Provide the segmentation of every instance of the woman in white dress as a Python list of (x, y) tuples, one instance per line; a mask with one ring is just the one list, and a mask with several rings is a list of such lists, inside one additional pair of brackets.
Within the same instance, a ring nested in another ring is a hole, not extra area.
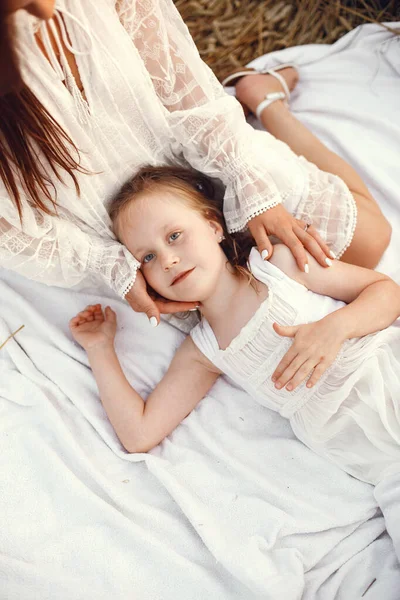
[[(149, 296), (136, 259), (114, 236), (107, 210), (113, 194), (145, 164), (159, 165), (180, 162), (220, 180), (225, 187), (224, 213), (230, 232), (249, 227), (260, 251), (271, 256), (272, 248), (268, 235), (275, 235), (292, 250), (300, 268), (306, 268), (306, 248), (324, 267), (331, 252), (349, 262), (375, 267), (390, 239), (390, 227), (364, 185), (352, 169), (336, 156), (343, 169), (340, 178), (324, 171), (334, 156), (295, 120), (291, 119), (292, 135), (286, 135), (288, 113), (279, 99), (261, 113), (274, 135), (254, 131), (245, 121), (239, 102), (228, 96), (199, 56), (191, 38), (171, 0), (35, 0), (0, 0), (0, 265), (48, 285), (73, 286), (100, 278), (136, 310), (145, 312), (154, 324), (159, 321), (160, 311), (168, 313), (187, 309), (195, 305), (155, 302)], [(250, 106), (259, 99), (247, 77), (238, 83), (238, 96)], [(266, 75), (258, 86), (264, 97), (266, 88), (279, 84), (273, 76)], [(283, 74), (291, 89), (296, 82), (290, 70)], [(276, 137), (287, 141), (294, 151)]]

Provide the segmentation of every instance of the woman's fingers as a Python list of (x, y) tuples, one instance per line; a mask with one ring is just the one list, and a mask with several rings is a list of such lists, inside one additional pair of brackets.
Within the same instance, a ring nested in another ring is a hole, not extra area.
[(331, 251), (328, 245), (323, 239), (315, 227), (311, 225), (307, 230), (307, 233), (315, 239), (327, 257), (334, 259), (336, 259), (336, 255)]
[(293, 230), (285, 230), (280, 238), (283, 243), (288, 246), (292, 253), (300, 270), (307, 273), (308, 271), (308, 261), (306, 251), (302, 242)]
[(325, 267), (332, 266), (332, 259), (326, 255), (330, 252), (328, 247), (324, 242), (322, 248), (320, 243), (314, 235), (311, 227), (306, 231), (297, 225), (295, 228), (295, 232), (299, 239), (310, 254), (318, 261), (320, 265)]
[(199, 304), (198, 302), (181, 302), (158, 299), (155, 302), (161, 314), (171, 314), (190, 311), (196, 308), (198, 308)]
[(160, 313), (156, 304), (147, 291), (147, 285), (142, 273), (139, 270), (136, 275), (136, 280), (130, 291), (125, 295), (125, 299), (134, 311), (138, 312), (142, 312), (146, 314), (149, 320), (150, 325), (154, 327), (158, 325), (160, 317)]
[(255, 231), (253, 235), (259, 252), (264, 260), (269, 259), (272, 255), (273, 247), (268, 236), (266, 231), (264, 227), (260, 227)]

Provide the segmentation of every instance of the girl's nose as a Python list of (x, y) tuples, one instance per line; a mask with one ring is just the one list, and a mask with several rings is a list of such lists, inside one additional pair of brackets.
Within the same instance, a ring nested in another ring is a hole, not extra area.
[(164, 262), (163, 268), (165, 272), (168, 272), (172, 267), (177, 265), (178, 263), (179, 265), (180, 260), (178, 257), (171, 255), (165, 257)]

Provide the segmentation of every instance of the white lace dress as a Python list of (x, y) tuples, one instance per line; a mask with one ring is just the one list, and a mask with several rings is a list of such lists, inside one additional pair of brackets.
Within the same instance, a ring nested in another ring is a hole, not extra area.
[[(201, 60), (185, 25), (171, 0), (56, 0), (56, 15), (47, 25), (21, 10), (14, 14), (16, 49), (24, 80), (81, 151), (82, 165), (91, 171), (91, 175), (77, 174), (82, 196), (77, 196), (71, 180), (61, 184), (52, 173), (59, 210), (57, 217), (40, 213), (30, 202), (21, 186), (23, 221), (21, 225), (14, 202), (0, 181), (0, 265), (47, 284), (67, 287), (79, 284), (89, 276), (102, 279), (122, 297), (132, 287), (139, 262), (114, 238), (107, 210), (110, 200), (124, 182), (145, 164), (159, 165), (180, 162), (221, 180), (225, 186), (224, 211), (230, 231), (236, 231), (245, 227), (248, 220), (281, 202), (298, 217), (309, 216), (339, 257), (351, 241), (356, 221), (356, 207), (349, 190), (339, 178), (322, 172), (292, 153), (288, 147), (267, 133), (254, 131), (245, 121), (240, 105), (224, 91), (210, 70)], [(61, 37), (74, 54), (84, 90), (80, 93), (60, 42), (58, 59), (51, 49), (47, 26), (56, 31), (55, 22), (61, 29)], [(39, 29), (50, 56), (50, 63), (39, 49), (34, 34)]]
[(400, 473), (400, 320), (384, 331), (347, 341), (343, 346), (336, 360), (324, 374), (314, 388), (308, 389), (304, 383), (292, 392), (276, 389), (271, 380), (272, 373), (292, 343), (292, 339), (279, 336), (272, 328), (273, 321), (287, 326), (315, 321), (343, 306), (342, 302), (312, 292), (290, 278), (272, 264), (262, 260), (257, 250), (253, 249), (250, 258), (250, 267), (255, 277), (268, 286), (269, 295), (252, 318), (242, 329), (226, 350), (219, 349), (215, 335), (205, 319), (191, 331), (192, 339), (209, 360), (260, 403), (288, 418), (297, 437), (312, 449), (331, 460), (355, 477), (373, 484)]

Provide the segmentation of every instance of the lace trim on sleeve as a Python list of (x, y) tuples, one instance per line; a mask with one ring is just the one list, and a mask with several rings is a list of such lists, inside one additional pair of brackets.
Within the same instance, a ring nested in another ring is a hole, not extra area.
[(133, 285), (136, 279), (136, 274), (140, 264), (126, 248), (121, 244), (112, 240), (105, 240), (101, 239), (91, 245), (88, 261), (88, 270), (101, 276), (105, 282), (109, 284), (120, 297), (124, 298)]
[(23, 231), (16, 210), (10, 198), (0, 198), (2, 213), (0, 220), (0, 264), (29, 278), (50, 285), (65, 287), (71, 287), (83, 281), (90, 272), (102, 277), (105, 282), (119, 294), (123, 295), (128, 286), (133, 284), (139, 263), (124, 246), (115, 240), (91, 235), (85, 232), (74, 222), (45, 214), (27, 204), (24, 207)]

